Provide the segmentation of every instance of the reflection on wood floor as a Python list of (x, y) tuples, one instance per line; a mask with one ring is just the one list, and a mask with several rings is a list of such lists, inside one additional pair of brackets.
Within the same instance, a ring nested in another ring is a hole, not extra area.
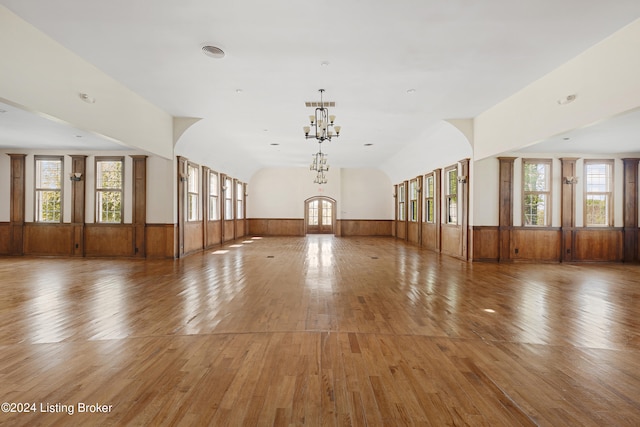
[[(269, 425), (526, 425), (638, 425), (640, 421), (640, 265), (589, 265), (473, 264), (438, 255), (389, 238), (338, 238), (321, 235), (305, 237), (249, 239), (179, 260), (144, 261), (136, 260), (0, 258), (0, 402), (37, 404), (35, 413), (0, 412), (1, 425), (203, 425), (226, 426)], [(104, 412), (80, 412), (83, 404), (113, 405)]]

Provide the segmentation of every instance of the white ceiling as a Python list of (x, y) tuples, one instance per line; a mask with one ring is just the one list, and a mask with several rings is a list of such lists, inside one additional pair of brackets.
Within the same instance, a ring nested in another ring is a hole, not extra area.
[[(199, 153), (222, 162), (240, 158), (253, 169), (266, 166), (305, 166), (317, 147), (304, 139), (302, 128), (309, 113), (303, 102), (319, 100), (318, 88), (326, 88), (325, 99), (337, 102), (332, 111), (343, 128), (341, 138), (326, 145), (334, 167), (378, 167), (404, 146), (420, 142), (426, 129), (444, 119), (474, 117), (639, 17), (639, 0), (534, 0), (525, 1), (501, 0), (399, 0), (328, 0), (312, 2), (289, 0), (216, 2), (209, 0), (104, 1), (70, 0), (0, 0), (6, 7), (135, 92), (174, 115), (204, 118), (185, 133), (177, 146), (178, 152)], [(123, 148), (109, 141), (99, 142), (91, 138), (76, 138), (50, 127), (41, 117), (20, 115), (14, 109), (1, 107), (9, 112), (1, 114), (0, 145), (16, 144), (41, 148), (103, 145), (103, 149)], [(637, 132), (639, 120), (613, 121), (615, 132)], [(224, 59), (213, 59), (202, 54), (202, 45), (217, 45), (227, 53)], [(592, 131), (605, 132), (607, 126), (594, 126), (578, 132), (583, 139)], [(629, 150), (628, 144), (617, 148), (611, 138), (607, 150)], [(536, 148), (554, 152), (558, 145), (553, 143)], [(14, 112), (19, 120), (7, 126)]]

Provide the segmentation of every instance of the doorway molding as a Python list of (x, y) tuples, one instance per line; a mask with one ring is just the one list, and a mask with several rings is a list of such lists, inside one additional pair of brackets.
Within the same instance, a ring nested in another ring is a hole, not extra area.
[(337, 203), (335, 199), (325, 196), (315, 196), (310, 198), (309, 198), (304, 201), (304, 233), (305, 235), (309, 234), (309, 206), (313, 201), (318, 201), (321, 206), (323, 200), (324, 201), (329, 202), (331, 206), (331, 227), (330, 231), (316, 232), (312, 232), (312, 234), (331, 234), (335, 235), (336, 225), (336, 207)]

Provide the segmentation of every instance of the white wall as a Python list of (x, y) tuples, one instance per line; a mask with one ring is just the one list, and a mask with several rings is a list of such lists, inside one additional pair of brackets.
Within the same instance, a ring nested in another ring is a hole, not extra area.
[(499, 161), (494, 157), (472, 162), (472, 168), (470, 182), (471, 187), (470, 202), (471, 209), (470, 216), (470, 225), (495, 226), (499, 226)]
[(10, 164), (10, 157), (3, 152), (0, 152), (0, 222), (10, 222), (10, 200), (11, 182), (10, 175), (11, 171)]
[(252, 218), (304, 218), (304, 200), (317, 196), (326, 196), (335, 199), (337, 204), (337, 219), (393, 219), (392, 187), (389, 178), (381, 171), (370, 169), (331, 169), (327, 174), (328, 183), (323, 185), (313, 184), (315, 173), (305, 168), (264, 168), (255, 173), (249, 181), (249, 195), (247, 199), (247, 217)]

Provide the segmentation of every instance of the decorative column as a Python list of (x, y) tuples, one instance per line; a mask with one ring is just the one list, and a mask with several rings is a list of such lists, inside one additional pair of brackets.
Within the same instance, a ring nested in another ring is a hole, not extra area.
[(469, 177), (470, 166), (469, 168), (470, 159), (468, 158), (459, 161), (460, 169), (458, 188), (458, 195), (461, 206), (461, 255), (463, 259), (468, 260), (469, 258), (469, 252), (468, 248), (469, 238)]
[(498, 261), (511, 261), (511, 233), (513, 225), (513, 185), (514, 165), (515, 157), (499, 157), (499, 225), (498, 230), (499, 248)]
[(9, 154), (10, 158), (10, 166), (11, 184), (10, 193), (10, 232), (9, 255), (23, 255), (25, 212), (25, 160), (26, 154)]
[(73, 256), (84, 256), (84, 249), (85, 213), (86, 181), (86, 160), (87, 156), (83, 155), (71, 155), (71, 224), (73, 236), (73, 247), (71, 251)]
[(187, 158), (178, 155), (177, 160), (177, 174), (178, 178), (177, 189), (177, 195), (178, 199), (177, 202), (178, 238), (177, 256), (181, 258), (184, 254), (184, 244), (185, 222), (185, 207), (186, 187), (188, 179), (186, 165), (187, 167)]
[(132, 155), (133, 163), (133, 206), (132, 217), (134, 257), (144, 258), (146, 255), (146, 163), (147, 155)]
[(626, 262), (638, 262), (639, 258), (638, 235), (639, 237), (638, 220), (638, 186), (639, 158), (623, 158), (624, 167), (623, 196), (623, 228), (624, 226), (623, 259)]
[(575, 202), (576, 198), (575, 189), (577, 182), (576, 158), (561, 158), (562, 165), (561, 176), (562, 181), (561, 202), (561, 226), (562, 242), (561, 261), (566, 262), (573, 261), (575, 249), (574, 247), (575, 241)]
[(442, 214), (442, 168), (438, 168), (434, 170), (434, 202), (434, 223), (436, 226), (436, 237), (434, 246), (434, 250), (440, 254), (441, 251), (442, 220), (441, 222)]

